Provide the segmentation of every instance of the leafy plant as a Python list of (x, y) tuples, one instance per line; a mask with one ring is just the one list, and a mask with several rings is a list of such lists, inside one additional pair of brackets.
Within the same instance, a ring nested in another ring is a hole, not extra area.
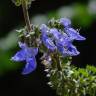
[(28, 12), (28, 6), (31, 4), (32, 0), (15, 0), (14, 3), (18, 6), (22, 5), (24, 15), (26, 26), (23, 28), (19, 30), (17, 30), (18, 34), (18, 43), (21, 50), (16, 53), (11, 59), (18, 62), (21, 61), (26, 61), (26, 63), (25, 67), (22, 72), (23, 75), (28, 74), (35, 70), (37, 66), (37, 65), (35, 57), (38, 53), (39, 52), (43, 53), (43, 56), (40, 58), (42, 63), (45, 67), (45, 71), (47, 72), (47, 77), (49, 77), (49, 81), (48, 83), (50, 86), (51, 87), (56, 90), (57, 94), (61, 96), (87, 96), (87, 95), (91, 96), (95, 96), (96, 95), (95, 91), (96, 93), (96, 68), (93, 66), (89, 66), (88, 64), (86, 68), (79, 68), (72, 65), (71, 66), (72, 56), (76, 56), (81, 53), (77, 50), (76, 46), (73, 45), (74, 40), (78, 40), (80, 41), (85, 40), (85, 37), (81, 36), (78, 31), (71, 26), (71, 20), (67, 18), (61, 18), (56, 20), (54, 19), (49, 20), (48, 24), (47, 25), (43, 24), (39, 26), (38, 26), (31, 24), (30, 23)]

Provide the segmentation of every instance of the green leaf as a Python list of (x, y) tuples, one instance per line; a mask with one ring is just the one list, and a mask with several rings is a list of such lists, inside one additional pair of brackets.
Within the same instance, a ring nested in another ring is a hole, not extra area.
[(21, 4), (21, 0), (12, 0), (12, 1), (16, 6), (20, 6)]

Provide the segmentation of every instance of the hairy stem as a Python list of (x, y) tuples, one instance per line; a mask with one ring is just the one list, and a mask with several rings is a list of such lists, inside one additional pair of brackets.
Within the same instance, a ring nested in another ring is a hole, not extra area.
[(58, 59), (60, 59), (58, 55), (59, 54), (56, 54), (54, 55), (56, 60), (58, 60), (56, 62), (58, 70), (61, 71), (62, 69), (60, 64), (60, 60)]
[(22, 5), (24, 17), (27, 29), (28, 32), (32, 31), (32, 30), (29, 17), (28, 10), (27, 6), (28, 8), (26, 1), (27, 0), (22, 0)]

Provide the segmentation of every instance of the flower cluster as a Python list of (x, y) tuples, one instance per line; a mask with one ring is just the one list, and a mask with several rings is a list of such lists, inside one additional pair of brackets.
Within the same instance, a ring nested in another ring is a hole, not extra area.
[(26, 61), (27, 64), (26, 65), (22, 72), (22, 74), (27, 74), (35, 70), (37, 65), (36, 63), (35, 56), (36, 56), (38, 52), (38, 48), (34, 48), (34, 47), (31, 48), (29, 47), (24, 43), (19, 42), (19, 47), (22, 49), (20, 51), (15, 54), (16, 55), (11, 58), (11, 59), (18, 62), (19, 61)]
[[(52, 63), (52, 59), (53, 59), (51, 55), (49, 54), (51, 53), (60, 55), (64, 58), (66, 57), (75, 56), (79, 54), (80, 53), (72, 43), (75, 40), (85, 40), (85, 38), (79, 34), (79, 32), (71, 27), (71, 21), (69, 19), (65, 18), (61, 18), (60, 20), (56, 21), (56, 25), (54, 22), (50, 22), (54, 25), (51, 25), (51, 26), (43, 24), (39, 27), (38, 28), (36, 27), (32, 28), (34, 29), (33, 32), (32, 37), (31, 35), (30, 33), (29, 35), (24, 37), (23, 35), (23, 37), (28, 39), (27, 43), (25, 41), (27, 40), (24, 40), (24, 42), (23, 44), (20, 40), (19, 43), (19, 48), (20, 46), (21, 50), (15, 54), (16, 55), (12, 57), (13, 62), (14, 61), (26, 61), (27, 64), (26, 64), (24, 69), (23, 70), (22, 74), (27, 74), (35, 70), (36, 68), (36, 64), (37, 66), (35, 56), (37, 55), (38, 51), (38, 49), (43, 50), (44, 54), (42, 58), (45, 59), (42, 61), (46, 61), (47, 65), (51, 63)], [(48, 49), (47, 50), (45, 53), (45, 49), (41, 49), (39, 48), (44, 48), (40, 46), (44, 46)], [(31, 46), (27, 45), (30, 43), (31, 43)], [(36, 41), (33, 42), (32, 38)], [(37, 42), (42, 42), (40, 43)], [(62, 25), (62, 29), (61, 27)], [(31, 36), (31, 40), (30, 38)], [(59, 27), (56, 27), (57, 26)], [(39, 40), (41, 41), (38, 41)], [(36, 45), (38, 46), (35, 46)]]
[(43, 23), (40, 27), (42, 37), (42, 41), (45, 46), (50, 50), (52, 51), (56, 50), (64, 56), (64, 57), (69, 56), (75, 56), (79, 54), (79, 53), (74, 45), (72, 44), (73, 40), (85, 40), (85, 38), (78, 33), (80, 32), (78, 32), (74, 29), (71, 27), (71, 21), (69, 19), (65, 18), (61, 18), (58, 23), (61, 23), (59, 24), (63, 25), (63, 30), (56, 28), (52, 27), (54, 28), (50, 28), (48, 27), (44, 24)]
[(23, 75), (29, 74), (30, 73), (36, 69), (37, 65), (36, 60), (36, 56), (38, 53), (39, 51), (42, 55), (43, 52), (43, 56), (41, 57), (40, 58), (41, 62), (44, 66), (45, 67), (44, 71), (45, 71), (49, 80), (49, 81), (47, 84), (51, 87), (56, 90), (57, 95), (62, 96), (96, 96), (96, 68), (93, 66), (89, 66), (89, 65), (85, 68), (78, 68), (75, 66), (71, 65), (72, 57), (72, 56), (76, 56), (81, 53), (77, 50), (76, 46), (73, 45), (73, 41), (75, 40), (79, 40), (80, 41), (85, 40), (85, 37), (81, 36), (78, 31), (79, 30), (75, 30), (71, 25), (71, 23), (70, 19), (66, 18), (62, 18), (57, 20), (53, 19), (50, 20), (46, 26), (46, 24), (42, 24), (42, 25), (38, 27), (38, 26), (30, 24), (30, 22), (28, 14), (28, 9), (33, 1), (36, 1), (34, 0), (12, 0), (13, 3), (17, 6), (22, 6), (25, 20), (26, 22), (26, 27), (16, 31), (19, 33), (18, 43), (21, 50), (16, 53), (11, 59), (11, 60), (19, 62), (24, 61), (26, 62), (26, 64), (22, 72)]

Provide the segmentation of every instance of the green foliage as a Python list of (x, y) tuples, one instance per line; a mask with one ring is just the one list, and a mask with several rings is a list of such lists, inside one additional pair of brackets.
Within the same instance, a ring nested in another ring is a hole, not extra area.
[(92, 21), (92, 18), (90, 14), (89, 14), (87, 9), (88, 9), (85, 5), (77, 4), (76, 6), (75, 4), (74, 10), (75, 14), (73, 18), (75, 19), (73, 20), (80, 22), (80, 25), (83, 25), (85, 27), (90, 25)]
[(50, 77), (50, 82), (47, 84), (51, 85), (49, 86), (56, 90), (57, 94), (61, 96), (96, 96), (96, 67), (88, 65), (87, 64), (86, 68), (78, 68), (74, 66), (70, 65), (70, 62), (68, 62), (65, 64), (64, 62), (60, 65), (63, 66), (62, 69), (63, 70), (51, 69), (48, 73)]
[(16, 6), (20, 6), (21, 4), (21, 0), (12, 0), (12, 1)]
[(13, 53), (12, 50), (4, 51), (6, 50), (0, 50), (0, 63), (1, 61), (0, 66), (0, 78), (3, 74), (4, 75), (7, 73), (12, 71), (13, 70), (19, 69), (17, 68), (21, 66), (21, 64), (17, 63), (16, 65), (16, 63), (11, 61), (10, 58)]
[(18, 69), (19, 66), (20, 68), (21, 64), (18, 63), (16, 64), (10, 60), (10, 58), (15, 51), (16, 45), (17, 47), (16, 41), (17, 43), (17, 36), (16, 32), (13, 31), (15, 30), (12, 31), (6, 36), (0, 39), (0, 77), (5, 74), (9, 72), (10, 71)]

